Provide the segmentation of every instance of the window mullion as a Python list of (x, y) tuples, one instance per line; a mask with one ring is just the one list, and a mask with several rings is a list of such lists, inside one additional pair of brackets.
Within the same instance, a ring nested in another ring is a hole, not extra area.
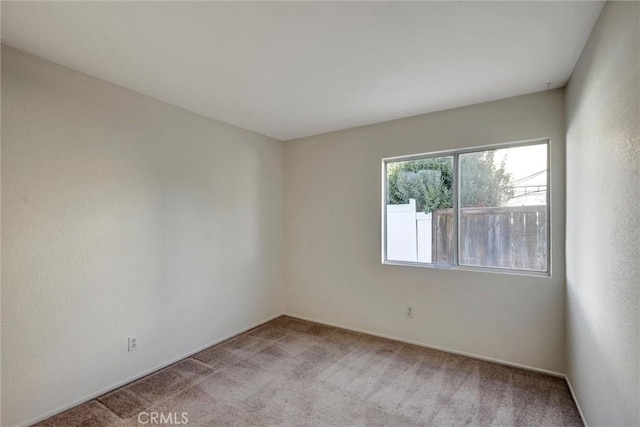
[(459, 182), (460, 184), (459, 175), (459, 154), (454, 152), (453, 157), (453, 213), (452, 217), (453, 223), (453, 266), (459, 266), (459, 204)]

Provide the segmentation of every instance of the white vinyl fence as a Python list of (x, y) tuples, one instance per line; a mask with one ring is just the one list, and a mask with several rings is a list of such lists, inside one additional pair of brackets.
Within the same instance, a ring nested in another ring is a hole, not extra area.
[(422, 212), (416, 212), (416, 204), (414, 199), (410, 199), (409, 204), (395, 205), (387, 205), (387, 226), (386, 230), (387, 258), (388, 260), (432, 263), (432, 213), (426, 214)]

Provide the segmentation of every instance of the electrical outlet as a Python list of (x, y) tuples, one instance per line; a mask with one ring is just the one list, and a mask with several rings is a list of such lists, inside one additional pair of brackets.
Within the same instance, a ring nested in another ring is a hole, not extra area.
[(135, 337), (129, 337), (128, 340), (128, 350), (129, 352), (133, 351), (137, 349), (137, 338)]
[(413, 318), (413, 307), (408, 306), (406, 310), (406, 317), (409, 318)]

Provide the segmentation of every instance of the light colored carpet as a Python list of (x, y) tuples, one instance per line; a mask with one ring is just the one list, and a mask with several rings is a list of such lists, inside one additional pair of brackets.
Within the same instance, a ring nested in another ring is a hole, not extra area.
[(183, 412), (190, 426), (540, 426), (582, 426), (581, 421), (564, 380), (531, 372), (285, 317), (281, 317), (260, 327), (197, 354), (110, 393), (44, 421), (37, 426), (137, 426), (139, 413), (145, 412), (140, 419), (152, 426), (150, 416), (154, 412), (184, 423)]

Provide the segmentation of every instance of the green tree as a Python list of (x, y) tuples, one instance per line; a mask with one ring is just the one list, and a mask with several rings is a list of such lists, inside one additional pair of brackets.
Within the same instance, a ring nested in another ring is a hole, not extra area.
[[(413, 160), (388, 164), (387, 175), (389, 200), (389, 204), (404, 204), (409, 203), (409, 199), (416, 199), (417, 210), (428, 213), (438, 209), (452, 208), (453, 204), (453, 166), (451, 157)], [(460, 198), (462, 207), (476, 207), (501, 206), (513, 196), (512, 181), (511, 175), (506, 171), (504, 159), (497, 168), (494, 161), (494, 151), (485, 151), (460, 155), (461, 181), (461, 191)]]
[(495, 150), (486, 151), (463, 154), (459, 156), (461, 176), (460, 194), (461, 207), (495, 207), (504, 206), (508, 200), (514, 196), (511, 174), (506, 171), (506, 156), (500, 163), (500, 167), (497, 167), (494, 160)]
[(416, 200), (416, 209), (427, 213), (434, 210), (452, 207), (453, 195), (452, 191), (453, 177), (452, 158), (443, 157), (442, 158), (424, 159), (393, 163), (388, 165), (388, 187), (390, 204), (407, 204), (411, 198)]

